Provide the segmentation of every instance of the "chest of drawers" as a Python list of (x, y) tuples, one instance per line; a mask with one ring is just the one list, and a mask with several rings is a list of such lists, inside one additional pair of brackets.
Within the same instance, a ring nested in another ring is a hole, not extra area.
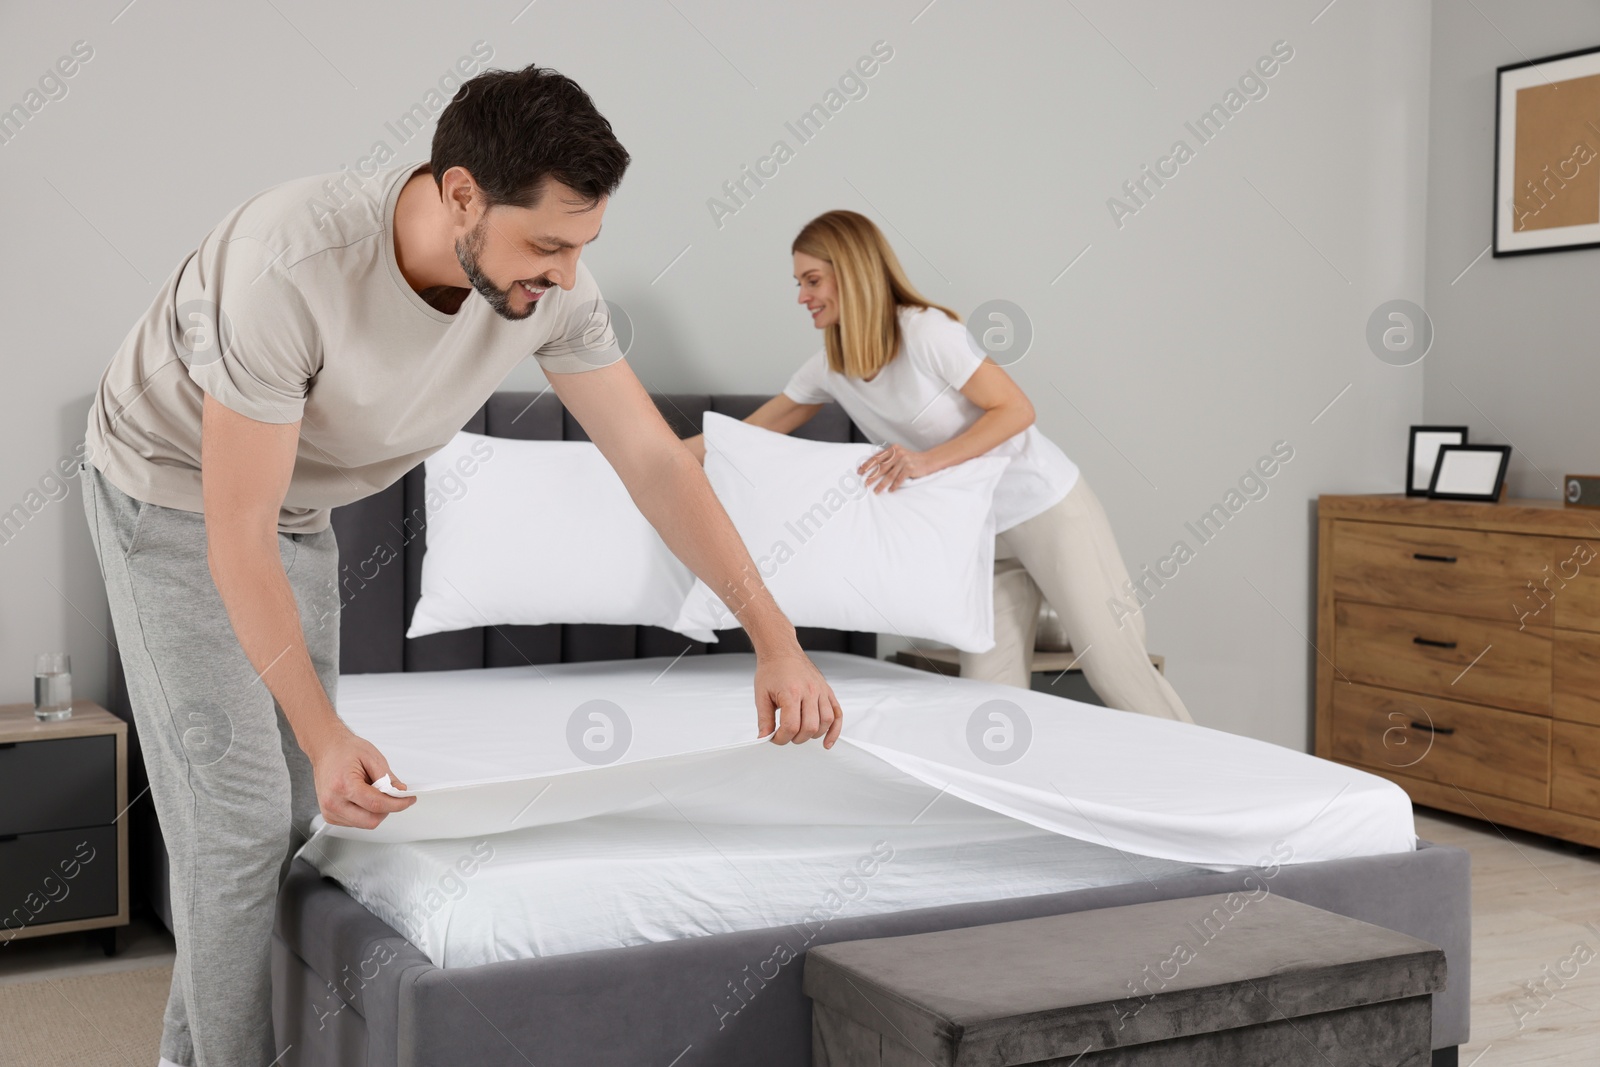
[(1416, 803), (1600, 847), (1600, 511), (1564, 508), (1556, 501), (1452, 502), (1392, 495), (1324, 496), (1319, 499), (1317, 662), (1315, 753), (1385, 776), (1404, 787)]

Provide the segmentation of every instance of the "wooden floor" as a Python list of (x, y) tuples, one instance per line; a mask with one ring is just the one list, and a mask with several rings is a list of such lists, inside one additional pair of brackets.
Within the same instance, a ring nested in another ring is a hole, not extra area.
[[(1462, 1049), (1461, 1067), (1600, 1067), (1600, 852), (1452, 815), (1418, 809), (1417, 832), (1425, 839), (1466, 848), (1473, 857), (1473, 909), (1472, 1040)], [(130, 952), (106, 961), (88, 939), (75, 935), (12, 943), (0, 954), (0, 1067), (83, 1067), (99, 1064), (153, 1065), (172, 943), (164, 931), (142, 925), (131, 940)], [(1542, 981), (1553, 996), (1538, 998), (1523, 985)]]
[[(1461, 1052), (1460, 1067), (1595, 1067), (1600, 1064), (1600, 851), (1514, 830), (1501, 831), (1484, 822), (1418, 808), (1416, 820), (1419, 837), (1464, 848), (1472, 854), (1473, 940), (1471, 1040)], [(1524, 989), (1527, 983), (1541, 983), (1553, 997)]]

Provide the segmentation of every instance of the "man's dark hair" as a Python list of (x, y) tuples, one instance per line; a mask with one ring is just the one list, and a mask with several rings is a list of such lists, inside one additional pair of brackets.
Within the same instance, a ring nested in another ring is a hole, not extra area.
[(616, 190), (631, 159), (587, 93), (573, 80), (553, 70), (531, 65), (517, 71), (487, 70), (464, 84), (438, 119), (431, 146), (431, 173), (442, 188), (442, 175), (453, 166), (464, 167), (484, 191), (490, 207), (502, 204), (531, 208), (537, 206), (546, 178), (553, 178), (592, 203)]

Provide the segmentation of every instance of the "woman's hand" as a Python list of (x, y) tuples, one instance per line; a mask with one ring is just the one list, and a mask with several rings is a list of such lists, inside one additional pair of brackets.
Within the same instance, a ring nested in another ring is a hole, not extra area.
[(911, 450), (898, 445), (890, 445), (871, 457), (859, 467), (857, 473), (864, 476), (870, 488), (875, 492), (898, 489), (906, 479), (920, 477), (933, 473), (937, 469), (926, 453)]

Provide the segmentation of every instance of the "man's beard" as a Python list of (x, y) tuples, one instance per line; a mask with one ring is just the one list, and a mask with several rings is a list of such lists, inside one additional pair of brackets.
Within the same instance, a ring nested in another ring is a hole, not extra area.
[(484, 217), (470, 233), (456, 242), (456, 250), (459, 263), (474, 288), (497, 314), (508, 320), (520, 321), (534, 314), (542, 301), (532, 301), (525, 310), (517, 311), (510, 304), (510, 289), (502, 290), (495, 285), (480, 268), (478, 257), (486, 240), (486, 219)]

